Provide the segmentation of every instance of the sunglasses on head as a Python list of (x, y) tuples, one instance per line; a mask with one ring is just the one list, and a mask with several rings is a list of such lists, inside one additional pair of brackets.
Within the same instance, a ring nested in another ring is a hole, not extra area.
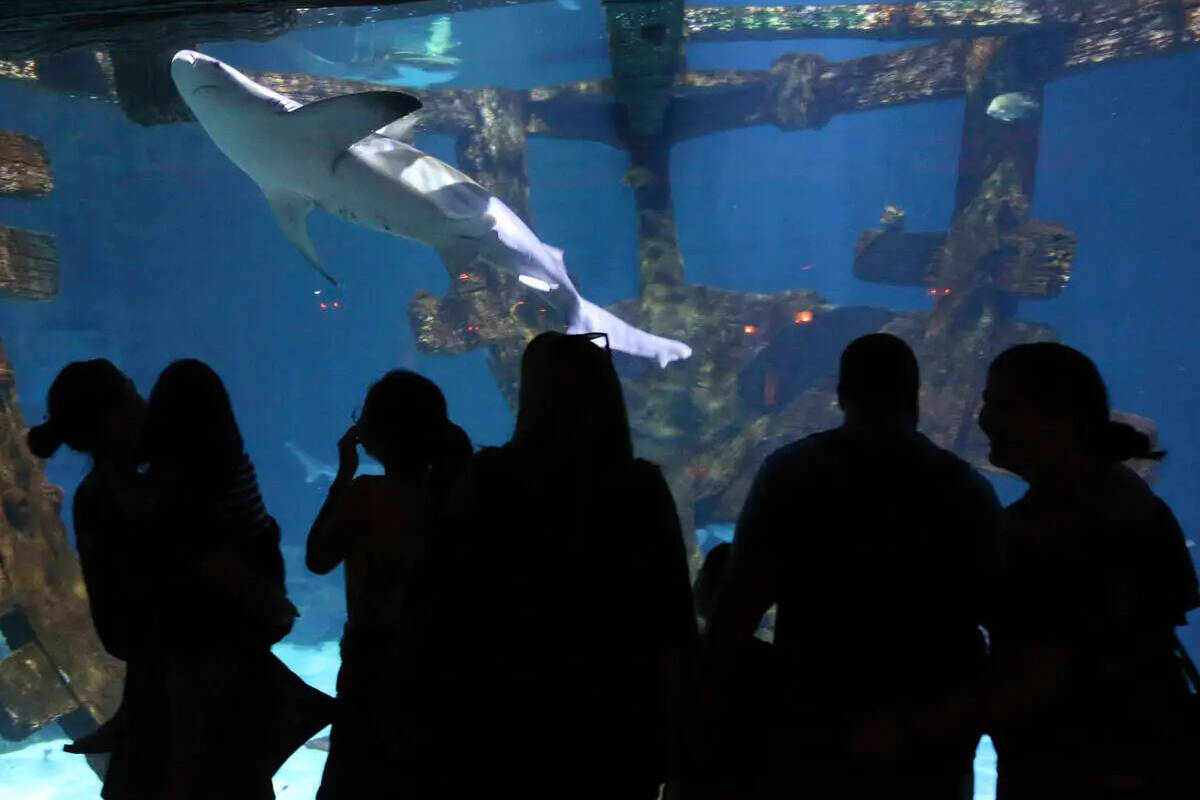
[(607, 353), (611, 354), (611, 350), (609, 344), (609, 340), (607, 334), (603, 332), (586, 332), (588, 333), (572, 334), (567, 334), (569, 335), (587, 339), (593, 341), (603, 338), (604, 342), (603, 347)]

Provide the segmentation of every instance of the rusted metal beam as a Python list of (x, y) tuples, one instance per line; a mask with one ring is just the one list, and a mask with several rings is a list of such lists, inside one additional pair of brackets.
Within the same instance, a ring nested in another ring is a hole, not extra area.
[[(817, 55), (797, 53), (783, 56), (768, 70), (685, 71), (676, 75), (668, 126), (673, 141), (755, 125), (774, 124), (786, 129), (820, 128), (836, 115), (905, 104), (963, 97), (968, 90), (963, 80), (971, 47), (970, 40), (957, 40), (840, 62), (829, 62)], [(1064, 38), (1062, 64), (1044, 64), (1053, 79), (1079, 70), (1192, 48), (1200, 42), (1200, 0), (1112, 0), (1093, 8), (1097, 10)], [(612, 79), (601, 79), (529, 90), (525, 95), (526, 123), (528, 135), (599, 141), (619, 146), (623, 143), (614, 123)], [(305, 75), (258, 72), (251, 77), (302, 102), (358, 91), (391, 87)], [(427, 104), (426, 128), (457, 135), (472, 118), (473, 90), (416, 91)], [(0, 62), (0, 78), (35, 80), (38, 76), (37, 63), (25, 61)], [(77, 93), (109, 99), (90, 86), (77, 89)], [(60, 80), (52, 88), (64, 91)]]
[(0, 131), (0, 195), (35, 197), (48, 195), (53, 189), (53, 180), (43, 144), (35, 138), (12, 132)]
[(273, 38), (289, 30), (298, 18), (294, 4), (280, 0), (141, 0), (16, 0), (0, 4), (0, 58), (19, 60), (42, 57), (76, 48), (139, 45), (152, 41), (166, 48), (173, 43), (239, 39), (262, 40)]
[[(5, 616), (1, 632), (16, 651), (34, 643), (45, 657), (34, 655), (5, 666), (0, 685), (10, 722), (20, 730), (32, 722), (44, 723), (76, 707), (94, 722), (106, 720), (118, 706), (123, 665), (105, 652), (92, 624), (81, 568), (59, 516), (61, 495), (49, 489), (40, 462), (32, 456), (23, 442), (27, 428), (21, 413), (12, 368), (4, 349), (0, 345), (0, 441), (7, 443), (0, 451), (0, 558), (15, 612)], [(20, 616), (19, 633), (14, 635), (14, 618)], [(65, 690), (74, 701), (62, 697)]]
[(675, 77), (683, 66), (683, 0), (606, 0), (604, 4), (616, 100), (624, 110), (624, 123), (631, 137), (653, 137), (662, 135), (667, 109), (672, 100)]
[(936, 0), (932, 2), (881, 3), (858, 4), (690, 7), (685, 12), (685, 25), (690, 42), (707, 42), (815, 38), (860, 38), (881, 40), (961, 38), (1018, 34), (1052, 25), (1077, 24), (1083, 13), (1084, 2), (1047, 2), (1043, 0)]
[(32, 301), (48, 301), (57, 296), (59, 285), (59, 268), (55, 240), (53, 235), (0, 226), (0, 299)]
[(18, 648), (0, 661), (0, 737), (11, 740), (22, 739), (78, 708), (78, 702), (66, 687), (55, 666), (35, 641)]
[[(1048, 299), (1058, 296), (1068, 283), (1077, 240), (1070, 231), (1058, 223), (1030, 220), (1000, 235), (985, 267), (991, 270), (995, 288), (1023, 299)], [(873, 229), (861, 233), (855, 252), (854, 276), (862, 280), (878, 283), (926, 287), (934, 297), (951, 288), (940, 284), (938, 270), (947, 236), (944, 232), (907, 232), (891, 229)]]

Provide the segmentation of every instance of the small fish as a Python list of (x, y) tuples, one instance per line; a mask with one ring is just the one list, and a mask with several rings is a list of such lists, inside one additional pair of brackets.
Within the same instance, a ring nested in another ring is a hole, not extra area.
[(902, 230), (905, 222), (906, 213), (900, 206), (893, 204), (887, 204), (880, 218), (880, 223), (885, 229)]
[(1024, 121), (1034, 119), (1040, 114), (1041, 108), (1037, 99), (1027, 92), (1011, 92), (998, 95), (992, 99), (986, 111), (987, 116), (1005, 122)]
[(579, 11), (582, 7), (582, 2), (579, 0), (555, 0), (556, 4), (561, 8), (571, 11)]
[(627, 171), (622, 178), (622, 184), (629, 188), (637, 190), (649, 184), (654, 178), (653, 173), (648, 169), (644, 167), (634, 167)]

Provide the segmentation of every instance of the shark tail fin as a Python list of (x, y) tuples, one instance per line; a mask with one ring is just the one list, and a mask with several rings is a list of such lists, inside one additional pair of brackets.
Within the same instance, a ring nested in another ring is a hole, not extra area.
[(312, 484), (322, 475), (321, 467), (313, 457), (304, 451), (292, 441), (288, 441), (284, 443), (285, 448), (295, 457), (305, 471), (305, 483)]
[(614, 350), (641, 357), (654, 358), (664, 369), (670, 362), (690, 358), (692, 349), (685, 343), (652, 334), (630, 325), (604, 309), (581, 297), (576, 312), (569, 321), (568, 333), (602, 332), (607, 335), (609, 347)]

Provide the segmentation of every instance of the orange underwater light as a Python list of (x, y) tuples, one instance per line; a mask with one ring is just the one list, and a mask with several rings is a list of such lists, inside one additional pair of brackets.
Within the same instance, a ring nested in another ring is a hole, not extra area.
[(748, 336), (754, 335), (757, 331), (757, 326), (750, 324), (743, 326), (744, 334)]
[(812, 322), (814, 318), (813, 312), (809, 310), (805, 310), (796, 313), (794, 320), (795, 324), (804, 324)]

